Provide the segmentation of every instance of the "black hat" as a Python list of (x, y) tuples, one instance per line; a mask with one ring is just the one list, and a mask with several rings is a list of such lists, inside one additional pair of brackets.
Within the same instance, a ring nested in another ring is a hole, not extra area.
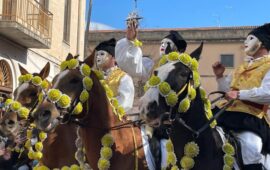
[(113, 37), (112, 39), (105, 41), (101, 42), (100, 44), (96, 46), (95, 50), (98, 51), (103, 50), (107, 52), (113, 56), (114, 58), (115, 54), (115, 51), (116, 41)]
[(178, 51), (181, 52), (185, 52), (187, 45), (188, 44), (186, 42), (183, 38), (177, 31), (171, 30), (169, 34), (170, 35), (168, 35), (165, 37), (163, 38), (167, 38), (173, 41), (176, 46)]
[(270, 23), (266, 24), (263, 24), (265, 25), (256, 28), (252, 30), (249, 34), (249, 35), (251, 34), (255, 36), (261, 41), (263, 46), (268, 50), (270, 50)]

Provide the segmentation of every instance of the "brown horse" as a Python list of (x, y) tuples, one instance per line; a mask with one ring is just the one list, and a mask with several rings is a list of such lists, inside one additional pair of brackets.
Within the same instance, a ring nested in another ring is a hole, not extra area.
[[(50, 168), (60, 168), (64, 166), (69, 166), (73, 164), (77, 163), (74, 156), (76, 149), (75, 145), (76, 135), (76, 126), (71, 124), (66, 125), (62, 125), (58, 126), (55, 130), (48, 133), (48, 137), (43, 143), (43, 156), (40, 164), (45, 165)], [(14, 99), (29, 109), (33, 108), (38, 100), (38, 95), (42, 90), (40, 86), (37, 86), (30, 82), (24, 82), (17, 87), (14, 92)], [(50, 66), (48, 62), (45, 67), (38, 73), (34, 73), (33, 76), (38, 76), (44, 79), (49, 76)], [(10, 119), (4, 121), (6, 122), (13, 123), (16, 125), (19, 120), (17, 114), (13, 112), (9, 114)], [(19, 65), (21, 75), (29, 74), (28, 71)], [(16, 136), (15, 132), (13, 135)], [(67, 142), (63, 142), (63, 140), (66, 141)]]
[[(106, 93), (97, 76), (92, 72), (90, 76), (93, 81), (93, 87), (89, 93), (90, 99), (84, 104), (83, 111), (79, 117), (77, 117), (84, 126), (81, 127), (80, 132), (86, 151), (86, 155), (88, 162), (93, 169), (98, 170), (98, 161), (100, 157), (101, 139), (106, 133), (111, 133), (115, 142), (112, 147), (113, 155), (110, 161), (110, 169), (115, 170), (147, 169), (146, 164), (145, 157), (143, 149), (140, 129), (132, 125), (128, 125), (121, 127), (116, 127), (122, 123), (114, 113), (107, 98)], [(71, 103), (74, 103), (83, 89), (83, 85), (82, 80), (83, 78), (78, 67), (75, 69), (67, 69), (59, 73), (53, 80), (52, 88), (58, 89), (63, 93), (71, 97)], [(53, 122), (61, 115), (61, 111), (52, 103), (47, 100), (44, 100), (37, 109), (34, 116), (37, 126), (42, 130), (48, 129), (48, 127), (54, 127)], [(84, 61), (85, 64), (91, 65), (91, 57), (87, 57)], [(68, 61), (74, 57), (70, 54), (66, 59)]]

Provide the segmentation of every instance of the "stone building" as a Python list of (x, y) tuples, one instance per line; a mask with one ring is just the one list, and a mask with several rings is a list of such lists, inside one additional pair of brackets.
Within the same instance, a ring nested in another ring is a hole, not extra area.
[(30, 72), (39, 72), (44, 67), (47, 62), (50, 62), (51, 68), (49, 79), (59, 72), (59, 65), (62, 60), (64, 60), (69, 52), (83, 56), (84, 40), (85, 14), (85, 8), (86, 0), (14, 0), (0, 0), (0, 93), (10, 94), (14, 88), (18, 85), (17, 79), (20, 74), (18, 64), (20, 64)]

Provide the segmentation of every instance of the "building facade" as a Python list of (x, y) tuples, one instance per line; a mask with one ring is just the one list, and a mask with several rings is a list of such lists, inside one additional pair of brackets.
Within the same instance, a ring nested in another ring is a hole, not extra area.
[[(190, 53), (199, 46), (202, 41), (204, 42), (204, 46), (199, 63), (199, 72), (201, 76), (201, 80), (203, 88), (205, 88), (208, 93), (217, 90), (217, 84), (212, 69), (212, 64), (217, 61), (221, 61), (226, 67), (226, 71), (225, 74), (229, 74), (232, 70), (242, 62), (245, 56), (244, 51), (244, 46), (243, 42), (250, 31), (256, 27), (254, 26), (246, 26), (242, 27), (225, 27), (203, 28), (173, 29), (180, 33), (187, 42), (187, 52)], [(144, 43), (142, 48), (144, 56), (147, 56), (151, 58), (157, 63), (159, 59), (159, 49), (161, 40), (167, 35), (171, 29), (152, 29), (150, 30), (140, 30), (138, 34), (138, 39)], [(125, 31), (117, 30), (107, 31), (90, 31), (88, 36), (88, 40), (90, 45), (90, 51), (94, 49), (97, 44), (102, 41), (111, 38), (115, 38), (118, 40), (125, 37)], [(143, 88), (143, 83), (139, 80), (135, 80), (136, 90), (136, 100), (143, 94), (142, 86)]]
[(47, 62), (50, 62), (51, 69), (50, 70), (49, 80), (60, 71), (59, 66), (60, 62), (64, 60), (68, 53), (77, 54), (84, 56), (84, 44), (85, 8), (86, 0), (79, 0), (75, 1), (69, 0), (0, 0), (0, 94), (10, 94), (18, 84), (18, 80), (17, 79), (20, 75), (18, 64), (20, 64), (30, 72), (39, 72), (44, 67)]

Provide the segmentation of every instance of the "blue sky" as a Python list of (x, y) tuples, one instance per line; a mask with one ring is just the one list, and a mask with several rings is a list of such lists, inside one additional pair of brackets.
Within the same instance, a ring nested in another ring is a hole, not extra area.
[[(143, 16), (144, 18), (141, 23), (141, 28), (184, 28), (201, 27), (224, 26), (236, 26), (257, 25), (261, 25), (267, 22), (270, 22), (270, 0), (259, 0), (255, 1), (251, 0), (138, 0), (137, 7), (139, 14)], [(130, 11), (131, 12), (134, 8), (134, 0), (93, 0), (92, 15), (91, 21), (108, 25), (117, 29), (124, 29), (126, 25), (124, 21)]]

